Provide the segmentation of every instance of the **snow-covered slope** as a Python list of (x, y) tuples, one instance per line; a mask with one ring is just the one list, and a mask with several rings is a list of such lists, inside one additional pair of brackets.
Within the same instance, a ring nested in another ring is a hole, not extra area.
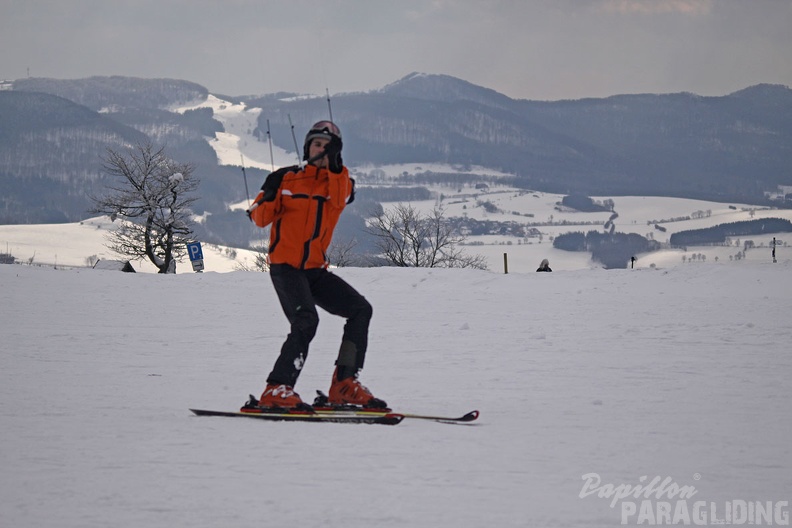
[[(16, 265), (0, 265), (2, 340), (0, 347), (0, 526), (79, 528), (320, 526), (353, 528), (388, 527), (458, 528), (551, 526), (617, 527), (631, 505), (657, 514), (682, 502), (692, 516), (703, 500), (709, 525), (740, 500), (783, 509), (792, 488), (792, 427), (788, 418), (792, 370), (790, 313), (792, 263), (752, 262), (681, 266), (667, 270), (594, 270), (504, 275), (480, 271), (378, 268), (337, 270), (374, 304), (374, 317), (364, 383), (393, 406), (405, 411), (461, 413), (478, 407), (482, 414), (477, 427), (405, 422), (396, 427), (267, 423), (191, 416), (187, 407), (233, 409), (262, 388), (287, 329), (267, 275), (247, 272), (162, 275), (86, 270), (57, 270)], [(343, 322), (325, 314), (297, 390), (310, 400), (314, 389), (327, 390)], [(619, 499), (598, 497), (619, 486), (636, 485), (659, 477), (697, 492), (689, 499), (667, 492)], [(595, 472), (601, 479), (600, 491), (584, 494), (585, 476)], [(637, 525), (637, 512), (626, 523)]]
[(213, 95), (209, 95), (207, 100), (196, 105), (177, 108), (173, 110), (180, 113), (198, 108), (211, 108), (214, 113), (214, 118), (224, 125), (225, 132), (217, 133), (215, 139), (209, 139), (209, 143), (215, 151), (221, 165), (241, 166), (242, 162), (248, 167), (255, 167), (266, 170), (271, 170), (278, 167), (295, 164), (298, 159), (293, 151), (289, 152), (273, 145), (271, 158), (268, 142), (260, 141), (254, 136), (253, 132), (258, 125), (257, 121), (261, 108), (249, 108), (243, 103), (234, 103), (220, 99)]
[[(109, 217), (101, 216), (70, 224), (22, 225), (0, 225), (0, 250), (9, 252), (20, 262), (36, 265), (65, 268), (76, 267), (89, 267), (97, 260), (115, 260), (124, 258), (115, 254), (106, 247), (108, 231), (116, 227)], [(228, 248), (216, 245), (204, 244), (202, 248), (207, 270), (224, 272), (233, 271), (241, 268), (250, 269), (255, 261), (256, 256), (254, 251)], [(131, 262), (136, 271), (156, 273), (158, 269), (146, 259)], [(186, 256), (177, 266), (177, 273), (192, 271), (189, 260)], [(247, 221), (242, 212), (239, 221)]]

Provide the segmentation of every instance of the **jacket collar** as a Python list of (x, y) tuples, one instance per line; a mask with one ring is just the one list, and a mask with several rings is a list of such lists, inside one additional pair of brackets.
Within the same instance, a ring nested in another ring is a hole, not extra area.
[(307, 165), (303, 170), (304, 173), (308, 176), (316, 176), (328, 173), (326, 169), (321, 169), (313, 165)]

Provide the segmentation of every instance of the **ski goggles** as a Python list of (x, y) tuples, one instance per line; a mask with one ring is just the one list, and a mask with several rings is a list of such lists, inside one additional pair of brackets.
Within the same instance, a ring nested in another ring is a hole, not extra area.
[(308, 135), (314, 137), (321, 135), (334, 135), (341, 138), (341, 134), (340, 130), (333, 122), (329, 121), (321, 121), (314, 124), (311, 128)]

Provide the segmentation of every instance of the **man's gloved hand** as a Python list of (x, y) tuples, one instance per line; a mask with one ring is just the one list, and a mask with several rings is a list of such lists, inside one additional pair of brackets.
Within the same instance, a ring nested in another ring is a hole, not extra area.
[(339, 136), (333, 135), (325, 148), (325, 152), (328, 160), (328, 169), (334, 173), (341, 173), (343, 166), (343, 161), (341, 155), (341, 151), (343, 147), (342, 139)]
[(275, 200), (279, 186), (279, 182), (271, 182), (268, 179), (262, 187), (261, 194), (257, 197), (257, 201), (264, 202), (270, 202)]
[(283, 179), (284, 173), (283, 168), (268, 175), (264, 183), (261, 188), (261, 191), (255, 201), (256, 203), (269, 202), (274, 201)]

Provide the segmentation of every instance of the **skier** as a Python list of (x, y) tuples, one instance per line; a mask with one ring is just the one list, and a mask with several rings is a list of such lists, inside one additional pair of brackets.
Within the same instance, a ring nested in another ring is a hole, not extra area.
[(290, 324), (290, 330), (259, 400), (259, 407), (308, 408), (294, 389), (319, 322), (317, 306), (331, 314), (347, 318), (329, 393), (330, 404), (350, 404), (376, 408), (387, 408), (386, 403), (375, 397), (358, 379), (367, 349), (369, 323), (372, 316), (372, 307), (365, 298), (341, 278), (328, 270), (327, 251), (338, 219), (345, 206), (354, 199), (354, 183), (342, 161), (341, 152), (343, 145), (339, 128), (330, 121), (321, 121), (313, 125), (305, 137), (303, 156), (308, 165), (283, 168), (269, 175), (248, 214), (252, 221), (261, 228), (271, 224), (269, 252), (270, 276), (283, 310)]
[(552, 272), (552, 269), (550, 268), (548, 259), (543, 259), (540, 264), (539, 268), (535, 271), (540, 272)]

